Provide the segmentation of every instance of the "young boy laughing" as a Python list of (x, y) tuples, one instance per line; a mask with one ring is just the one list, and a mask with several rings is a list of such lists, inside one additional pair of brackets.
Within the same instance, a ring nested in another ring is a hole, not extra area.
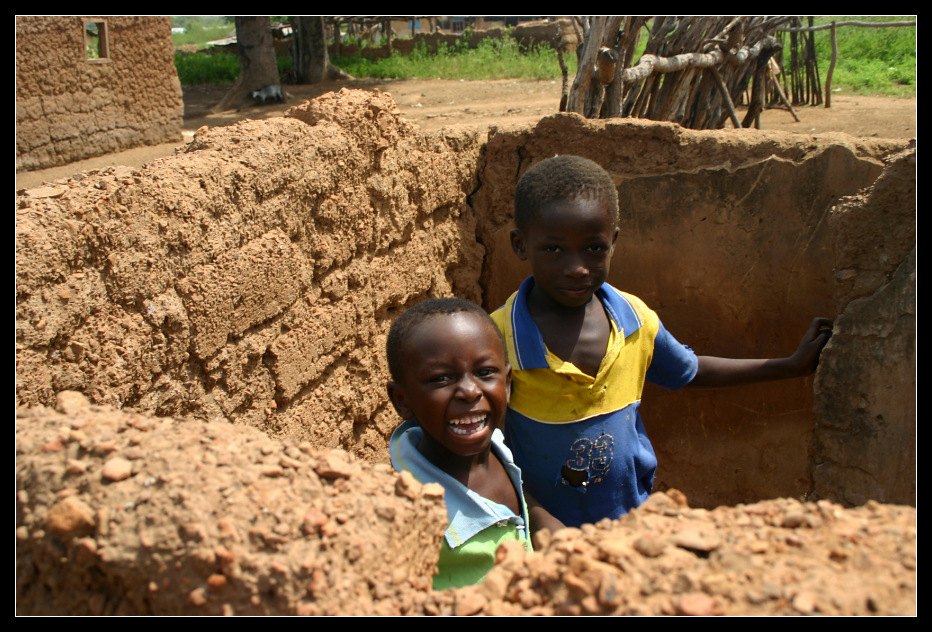
[(618, 517), (642, 503), (651, 492), (657, 461), (638, 412), (645, 379), (671, 390), (687, 386), (724, 386), (802, 376), (812, 373), (830, 333), (831, 321), (816, 317), (793, 355), (787, 358), (744, 360), (699, 356), (673, 338), (664, 328), (657, 315), (638, 298), (606, 284), (613, 250), (619, 234), (617, 192), (609, 175), (596, 163), (576, 156), (558, 156), (539, 163), (526, 172), (517, 186), (512, 247), (519, 258), (530, 263), (532, 274), (492, 317), (504, 336), (514, 384), (505, 427), (506, 441), (525, 477), (525, 488), (555, 517), (569, 527)]
[(389, 398), (404, 421), (391, 437), (390, 450), (394, 468), (411, 472), (420, 483), (435, 482), (444, 486), (449, 523), (441, 549), (434, 589), (463, 586), (480, 582), (494, 564), (496, 548), (506, 540), (519, 540), (530, 551), (529, 512), (535, 527), (562, 528), (540, 508), (525, 502), (520, 472), (504, 444), (501, 429), (509, 401), (511, 374), (500, 333), (483, 309), (462, 299), (433, 299), (415, 305), (393, 323), (387, 341), (387, 354), (392, 381), (388, 383)]

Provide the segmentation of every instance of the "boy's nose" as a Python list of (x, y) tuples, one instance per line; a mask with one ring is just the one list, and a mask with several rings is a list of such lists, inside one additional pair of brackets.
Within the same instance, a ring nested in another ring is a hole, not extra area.
[(471, 401), (477, 398), (482, 392), (473, 376), (467, 375), (460, 382), (456, 393), (462, 398)]
[(576, 277), (586, 276), (589, 272), (588, 268), (583, 257), (581, 256), (572, 256), (568, 258), (566, 265), (566, 275)]

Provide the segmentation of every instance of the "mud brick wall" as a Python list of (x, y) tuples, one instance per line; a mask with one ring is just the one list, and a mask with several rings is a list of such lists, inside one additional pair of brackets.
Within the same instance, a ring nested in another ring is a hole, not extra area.
[[(46, 168), (143, 145), (180, 141), (183, 110), (182, 94), (175, 67), (170, 21), (166, 16), (117, 16), (95, 17), (63, 16), (18, 16), (16, 22), (16, 169), (23, 170)], [(105, 21), (108, 30), (109, 60), (91, 60), (87, 58), (84, 25), (85, 21)]]
[[(752, 131), (701, 132), (657, 122), (589, 121), (570, 114), (547, 117), (533, 127), (485, 133), (451, 127), (428, 135), (401, 119), (389, 95), (344, 90), (291, 109), (285, 118), (242, 123), (199, 133), (185, 152), (138, 169), (113, 168), (30, 191), (17, 198), (17, 404), (51, 406), (62, 390), (81, 391), (93, 402), (180, 418), (233, 421), (319, 448), (340, 447), (366, 459), (387, 462), (387, 439), (398, 420), (387, 401), (384, 337), (394, 317), (427, 297), (458, 295), (495, 310), (529, 272), (508, 245), (515, 183), (531, 164), (560, 152), (588, 156), (603, 165), (618, 182), (622, 229), (609, 281), (652, 305), (672, 334), (701, 354), (754, 358), (790, 355), (813, 317), (839, 315), (833, 294), (838, 275), (833, 273), (831, 209), (842, 198), (874, 183), (888, 157), (907, 143), (833, 135), (814, 137)], [(812, 378), (723, 390), (645, 391), (643, 413), (660, 461), (657, 488), (680, 488), (694, 506), (708, 507), (776, 497), (801, 497), (812, 491), (811, 456), (815, 423)], [(869, 239), (890, 235), (881, 212), (852, 220)], [(837, 421), (852, 412), (844, 406), (830, 413)], [(846, 393), (843, 379), (831, 389)]]
[(475, 241), (475, 217), (464, 201), (474, 184), (480, 145), (476, 132), (446, 133), (426, 137), (398, 117), (391, 97), (358, 91), (325, 96), (271, 122), (247, 122), (197, 135), (185, 154), (158, 161), (140, 171), (116, 170), (21, 197), (17, 212), (18, 286), (17, 329), (18, 399), (21, 404), (52, 404), (55, 393), (68, 389), (84, 392), (92, 402), (206, 420), (226, 419), (323, 447), (336, 447), (386, 461), (386, 441), (398, 419), (386, 400), (384, 339), (393, 318), (407, 306), (429, 297), (459, 295), (478, 302), (482, 249)]

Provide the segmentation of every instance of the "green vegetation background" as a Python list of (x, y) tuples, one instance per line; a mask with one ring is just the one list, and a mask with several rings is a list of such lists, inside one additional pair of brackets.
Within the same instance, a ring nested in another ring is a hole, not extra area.
[[(396, 53), (387, 59), (370, 60), (363, 57), (338, 57), (330, 61), (355, 77), (488, 80), (493, 79), (552, 80), (561, 78), (556, 52), (548, 47), (540, 47), (527, 52), (520, 51), (512, 39), (501, 40), (484, 40), (477, 49), (469, 49), (465, 43), (443, 48), (431, 55), (421, 46), (407, 57)], [(916, 97), (916, 58), (917, 46), (916, 27), (879, 28), (847, 26), (837, 29), (838, 57), (832, 83), (835, 92)], [(239, 71), (238, 58), (228, 53), (209, 55), (178, 52), (175, 57), (181, 84), (216, 83), (233, 83)], [(186, 32), (173, 35), (176, 46), (190, 43), (204, 49), (209, 41), (230, 37), (234, 30), (231, 16), (173, 16), (173, 26), (184, 27)], [(831, 57), (830, 29), (814, 33), (820, 77), (824, 83)], [(815, 25), (848, 20), (883, 22), (915, 19), (915, 16), (817, 16)], [(290, 58), (279, 58), (280, 74), (291, 68)], [(576, 64), (574, 59), (565, 59), (572, 72)]]

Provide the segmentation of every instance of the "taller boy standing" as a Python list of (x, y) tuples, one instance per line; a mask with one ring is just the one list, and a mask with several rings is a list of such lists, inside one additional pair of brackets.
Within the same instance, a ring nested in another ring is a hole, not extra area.
[(657, 461), (638, 412), (645, 379), (671, 390), (687, 386), (724, 386), (802, 376), (812, 373), (830, 333), (831, 321), (815, 318), (795, 353), (786, 359), (742, 360), (700, 356), (674, 339), (664, 328), (657, 315), (639, 299), (606, 284), (613, 249), (619, 234), (617, 193), (609, 175), (593, 161), (573, 156), (558, 156), (539, 163), (526, 172), (517, 186), (512, 247), (520, 259), (529, 261), (533, 273), (492, 317), (505, 337), (509, 363), (513, 366), (513, 390), (506, 422), (506, 441), (524, 475), (526, 490), (567, 527), (618, 517), (644, 501), (651, 492)]

